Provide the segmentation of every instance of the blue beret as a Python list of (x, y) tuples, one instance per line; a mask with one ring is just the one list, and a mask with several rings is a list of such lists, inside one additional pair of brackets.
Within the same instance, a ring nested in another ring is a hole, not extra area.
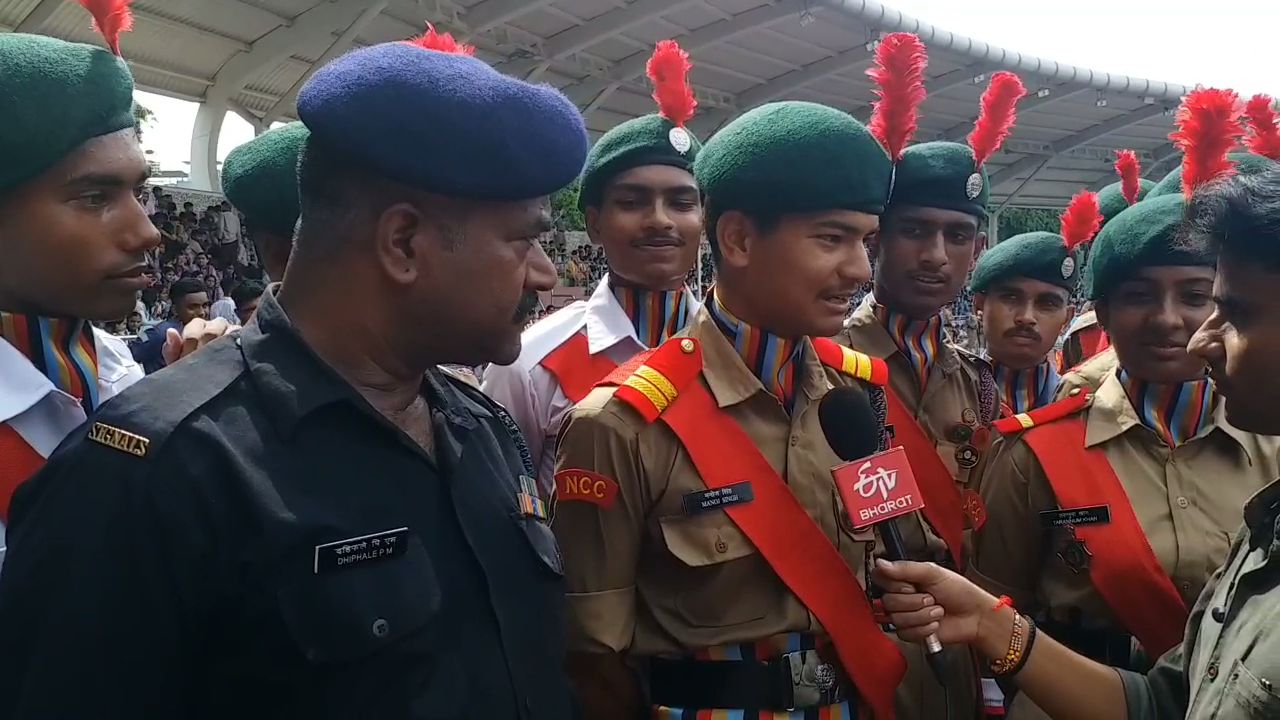
[(318, 69), (298, 93), (298, 114), (317, 142), (388, 178), (430, 192), (453, 197), (499, 200), (529, 199), (547, 195), (571, 183), (580, 173), (589, 147), (582, 113), (561, 92), (549, 86), (531, 84), (499, 73), (485, 63), (470, 56), (424, 49), (406, 42), (392, 42), (355, 50)]

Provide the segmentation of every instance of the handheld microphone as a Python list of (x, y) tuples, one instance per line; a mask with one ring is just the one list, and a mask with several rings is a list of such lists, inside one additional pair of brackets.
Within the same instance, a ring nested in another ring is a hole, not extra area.
[[(865, 392), (855, 387), (846, 386), (833, 389), (822, 398), (819, 405), (819, 420), (827, 442), (838, 457), (847, 463), (865, 459), (876, 454), (879, 444), (880, 431), (879, 424)], [(908, 495), (907, 499), (915, 504), (908, 506), (905, 500), (894, 500), (896, 505), (903, 511), (888, 510), (885, 518), (870, 524), (876, 525), (884, 542), (886, 556), (891, 560), (910, 560), (900, 531), (894, 517), (905, 512), (907, 507), (917, 510), (924, 506), (919, 498)], [(926, 658), (939, 683), (945, 685), (945, 667), (942, 654), (943, 647), (935, 634), (925, 638)], [(855, 492), (849, 483), (836, 482), (837, 488), (854, 525), (858, 526), (858, 519), (852, 517), (853, 509), (865, 505), (866, 492), (856, 491), (861, 497), (850, 497)], [(881, 481), (880, 490), (889, 501), (888, 490), (895, 487), (897, 472), (886, 487), (884, 483), (888, 476), (884, 470), (878, 468), (880, 474), (866, 477), (858, 485), (863, 486), (866, 480), (873, 481), (868, 487), (873, 491), (877, 489), (875, 481)], [(873, 515), (868, 511), (863, 511), (862, 516)]]

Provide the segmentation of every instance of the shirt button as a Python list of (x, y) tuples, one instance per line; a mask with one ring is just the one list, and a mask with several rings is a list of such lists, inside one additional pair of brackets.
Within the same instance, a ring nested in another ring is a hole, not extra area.
[(1214, 621), (1221, 624), (1225, 622), (1226, 613), (1225, 612), (1225, 608), (1221, 607), (1214, 607), (1211, 611), (1211, 616)]
[(1191, 582), (1183, 581), (1180, 586), (1183, 591), (1191, 591)]
[(1179, 496), (1176, 501), (1179, 508), (1186, 509), (1188, 508), (1190, 503), (1186, 497)]
[(798, 446), (799, 439), (797, 435), (791, 435), (789, 442), (792, 447)]
[(1212, 661), (1206, 669), (1206, 676), (1211, 682), (1217, 678), (1219, 671), (1219, 666), (1217, 661)]
[(371, 630), (374, 637), (383, 638), (389, 634), (389, 623), (385, 619), (377, 618), (372, 625)]

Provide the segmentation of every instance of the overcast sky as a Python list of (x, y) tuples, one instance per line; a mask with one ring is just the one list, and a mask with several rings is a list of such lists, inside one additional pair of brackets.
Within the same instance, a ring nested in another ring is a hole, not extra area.
[[(1262, 92), (1280, 96), (1280, 45), (1274, 37), (1280, 25), (1280, 0), (888, 0), (886, 4), (940, 27), (1016, 51), (1102, 71), (1193, 85), (1232, 87), (1246, 95)], [(145, 131), (144, 144), (164, 169), (185, 169), (196, 108), (194, 103), (138, 92), (138, 100), (155, 112), (158, 120)], [(220, 139), (219, 158), (253, 136), (251, 126), (233, 113), (228, 113)]]

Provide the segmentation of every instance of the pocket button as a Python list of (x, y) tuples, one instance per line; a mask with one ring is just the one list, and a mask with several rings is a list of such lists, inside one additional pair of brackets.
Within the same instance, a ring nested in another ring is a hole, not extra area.
[(381, 638), (385, 638), (390, 632), (390, 626), (387, 620), (383, 618), (377, 618), (372, 625), (371, 630), (374, 637)]

